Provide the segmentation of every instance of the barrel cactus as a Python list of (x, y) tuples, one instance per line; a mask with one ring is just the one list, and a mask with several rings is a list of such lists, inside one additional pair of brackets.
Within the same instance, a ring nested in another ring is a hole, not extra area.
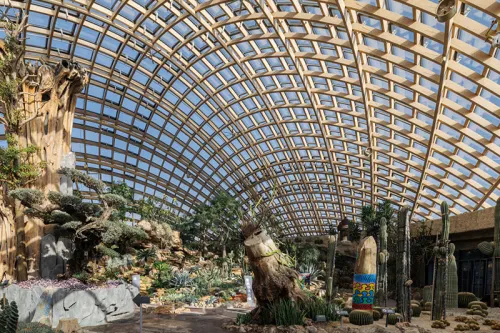
[(5, 333), (16, 333), (18, 324), (19, 315), (18, 308), (16, 302), (9, 302), (4, 299), (1, 301), (0, 322), (0, 332)]
[(382, 317), (379, 311), (375, 310), (372, 310), (373, 318), (374, 321), (377, 321), (381, 319)]
[(369, 325), (373, 324), (374, 319), (372, 311), (362, 310), (352, 310), (349, 315), (349, 322), (355, 325), (359, 325), (360, 326), (365, 325)]
[(461, 308), (468, 308), (469, 303), (474, 302), (472, 301), (477, 301), (477, 297), (472, 293), (468, 292), (459, 292), (458, 295), (458, 307)]
[(397, 313), (393, 314), (388, 314), (387, 317), (388, 315), (387, 321), (389, 325), (394, 325), (399, 322), (403, 321), (403, 318), (401, 314)]
[(487, 310), (488, 308), (487, 304), (485, 302), (477, 301), (473, 301), (468, 304), (468, 308), (472, 308), (472, 307), (477, 305), (478, 306), (482, 309)]
[(431, 311), (432, 307), (432, 302), (426, 302), (424, 305), (424, 311)]
[(379, 312), (380, 316), (380, 318), (383, 318), (384, 316), (384, 312), (383, 312), (381, 307), (373, 307), (373, 310)]
[(420, 317), (421, 313), (422, 310), (420, 306), (416, 304), (412, 304), (411, 306), (412, 312), (412, 317)]

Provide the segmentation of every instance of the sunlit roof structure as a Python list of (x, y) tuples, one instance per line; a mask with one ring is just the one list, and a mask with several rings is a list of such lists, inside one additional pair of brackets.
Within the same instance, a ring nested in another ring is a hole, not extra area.
[[(11, 16), (28, 14), (30, 26), (25, 41), (29, 60), (46, 59), (52, 62), (71, 57), (90, 71), (90, 84), (79, 98), (73, 133), (73, 150), (77, 155), (77, 166), (108, 181), (126, 181), (140, 195), (155, 195), (170, 202), (175, 201), (181, 212), (189, 212), (196, 203), (204, 202), (220, 187), (245, 200), (262, 196), (284, 222), (285, 235), (322, 235), (330, 224), (338, 222), (345, 216), (357, 221), (362, 206), (388, 198), (398, 205), (410, 206), (412, 220), (436, 218), (441, 201), (448, 200), (453, 215), (492, 206), (500, 194), (500, 53), (485, 37), (493, 19), (500, 19), (500, 3), (494, 0), (458, 1), (457, 14), (444, 24), (435, 20), (437, 1), (354, 0), (210, 0), (44, 0), (6, 1), (3, 9)], [(274, 183), (278, 191), (270, 203)]]

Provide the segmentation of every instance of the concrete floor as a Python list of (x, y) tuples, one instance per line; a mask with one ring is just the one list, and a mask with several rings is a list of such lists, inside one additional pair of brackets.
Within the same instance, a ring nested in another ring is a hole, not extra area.
[[(150, 314), (143, 314), (143, 333), (227, 333), (228, 331), (223, 329), (222, 324), (229, 319), (224, 316), (214, 314), (209, 311), (205, 315), (195, 314), (162, 315)], [(139, 313), (136, 313), (135, 317), (131, 319), (102, 326), (87, 328), (85, 333), (136, 333), (140, 332), (139, 325)]]

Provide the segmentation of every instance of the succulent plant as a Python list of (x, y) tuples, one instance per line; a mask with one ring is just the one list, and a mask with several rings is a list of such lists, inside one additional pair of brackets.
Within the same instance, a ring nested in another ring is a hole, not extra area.
[(373, 318), (374, 321), (377, 321), (381, 319), (382, 318), (381, 314), (382, 313), (376, 310), (372, 310)]
[(423, 301), (426, 302), (432, 302), (432, 290), (433, 286), (431, 285), (429, 286), (424, 286), (423, 291)]
[(361, 325), (369, 325), (373, 324), (374, 319), (372, 311), (362, 310), (352, 310), (349, 315), (349, 321), (351, 324), (363, 326)]
[(479, 306), (480, 310), (481, 309), (487, 310), (488, 308), (487, 304), (485, 302), (477, 301), (473, 301), (468, 304), (468, 308), (472, 309), (475, 306)]
[(412, 312), (412, 317), (420, 317), (421, 313), (422, 310), (420, 306), (416, 304), (412, 304), (411, 306)]
[(431, 320), (438, 321), (445, 318), (446, 308), (446, 304), (448, 264), (449, 238), (450, 221), (449, 218), (449, 207), (446, 201), (441, 202), (442, 228), (441, 238), (437, 243), (433, 251), (435, 258), (434, 286), (432, 302), (432, 309)]
[(468, 292), (459, 292), (458, 295), (458, 307), (461, 308), (468, 308), (468, 306), (471, 302), (476, 301), (477, 301), (477, 297), (472, 293)]
[(388, 314), (387, 321), (389, 325), (395, 325), (397, 323), (402, 321), (403, 319), (403, 318), (400, 313), (397, 313), (393, 314)]

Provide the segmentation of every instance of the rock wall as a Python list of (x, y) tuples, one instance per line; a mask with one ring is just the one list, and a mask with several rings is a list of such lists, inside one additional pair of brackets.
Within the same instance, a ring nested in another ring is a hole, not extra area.
[(61, 318), (76, 318), (81, 326), (93, 326), (102, 325), (116, 320), (125, 319), (133, 316), (136, 306), (132, 300), (139, 292), (137, 288), (131, 285), (123, 284), (116, 287), (84, 290), (75, 290), (59, 288), (44, 288), (37, 286), (30, 289), (25, 289), (15, 285), (11, 285), (0, 291), (0, 296), (4, 294), (9, 301), (14, 301), (18, 304), (19, 312), (19, 321), (24, 322), (41, 322), (56, 328)]
[(71, 240), (67, 238), (61, 237), (57, 240), (53, 234), (46, 234), (41, 241), (41, 260), (40, 269), (42, 278), (51, 279), (56, 279), (58, 275), (66, 273), (67, 264), (71, 257), (74, 250), (73, 244)]

